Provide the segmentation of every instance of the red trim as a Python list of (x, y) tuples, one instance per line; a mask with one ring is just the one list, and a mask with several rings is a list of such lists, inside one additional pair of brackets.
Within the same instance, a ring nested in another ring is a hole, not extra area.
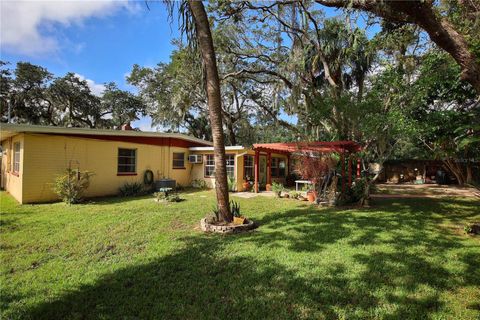
[(117, 176), (136, 176), (139, 174), (135, 173), (117, 173)]
[(151, 145), (162, 146), (170, 146), (187, 148), (191, 147), (204, 146), (211, 146), (209, 145), (181, 139), (177, 138), (169, 138), (159, 137), (121, 136), (92, 135), (72, 134), (52, 134), (50, 135), (58, 135), (62, 136), (92, 139), (109, 141), (113, 141), (135, 143)]
[(172, 167), (173, 170), (184, 170), (187, 168), (185, 167)]

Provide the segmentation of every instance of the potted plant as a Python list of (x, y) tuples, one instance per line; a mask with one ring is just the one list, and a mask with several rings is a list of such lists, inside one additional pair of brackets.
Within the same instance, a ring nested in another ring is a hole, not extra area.
[(246, 191), (250, 191), (251, 187), (250, 178), (247, 176), (243, 183), (243, 190)]
[(230, 200), (230, 208), (233, 215), (233, 223), (236, 225), (241, 225), (245, 223), (246, 219), (246, 218), (241, 215), (240, 210), (240, 205), (236, 202), (232, 200), (231, 202)]
[(312, 203), (315, 202), (316, 198), (316, 192), (313, 190), (309, 190), (307, 193), (307, 197), (308, 201)]
[(281, 196), (282, 191), (284, 191), (284, 186), (282, 184), (274, 182), (272, 185), (272, 191), (275, 193), (276, 197), (280, 198)]
[(267, 191), (272, 191), (272, 185), (270, 184), (266, 184), (266, 188), (265, 186), (266, 190)]

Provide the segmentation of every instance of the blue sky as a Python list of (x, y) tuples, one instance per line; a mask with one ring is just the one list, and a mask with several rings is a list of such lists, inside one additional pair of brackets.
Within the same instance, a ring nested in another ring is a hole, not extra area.
[[(135, 63), (144, 66), (153, 66), (160, 62), (167, 62), (173, 47), (171, 41), (179, 36), (178, 26), (176, 18), (170, 23), (165, 5), (159, 2), (150, 2), (148, 10), (144, 1), (130, 2), (117, 0), (79, 1), (38, 1), (34, 2), (1, 0), (0, 59), (9, 62), (14, 66), (18, 61), (27, 61), (44, 67), (57, 76), (61, 76), (68, 72), (77, 73), (86, 79), (94, 91), (101, 91), (102, 83), (114, 81), (123, 89), (135, 90), (126, 84), (125, 77)], [(150, 130), (150, 119), (145, 118), (133, 124), (143, 130)], [(327, 15), (339, 14), (329, 9)], [(286, 120), (295, 121), (295, 119), (283, 116)]]

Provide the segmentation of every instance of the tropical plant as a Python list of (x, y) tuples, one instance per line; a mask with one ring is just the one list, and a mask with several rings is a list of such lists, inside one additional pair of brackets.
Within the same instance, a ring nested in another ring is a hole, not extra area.
[(127, 182), (119, 188), (119, 195), (122, 197), (129, 197), (143, 195), (144, 193), (143, 185), (141, 183), (137, 182)]
[(231, 200), (230, 203), (230, 209), (234, 217), (241, 217), (240, 204), (238, 202)]
[[(225, 148), (222, 119), (221, 92), (215, 49), (213, 43), (213, 39), (210, 28), (210, 23), (203, 2), (194, 0), (181, 1), (178, 6), (180, 15), (184, 18), (183, 23), (183, 31), (185, 31), (191, 45), (198, 45), (201, 55), (204, 68), (205, 82), (205, 87), (214, 149), (215, 169), (215, 187), (220, 221), (232, 222), (233, 217), (230, 211), (227, 176)], [(171, 16), (175, 7), (175, 2), (167, 2), (170, 12)]]
[(90, 184), (90, 178), (93, 174), (93, 173), (86, 171), (81, 172), (81, 171), (68, 168), (64, 174), (59, 176), (55, 179), (53, 191), (62, 199), (62, 201), (68, 204), (73, 204), (81, 202), (83, 200), (83, 196), (85, 192), (88, 188)]
[(228, 190), (231, 192), (235, 192), (237, 191), (237, 187), (236, 180), (234, 177), (230, 177), (229, 175), (228, 180)]

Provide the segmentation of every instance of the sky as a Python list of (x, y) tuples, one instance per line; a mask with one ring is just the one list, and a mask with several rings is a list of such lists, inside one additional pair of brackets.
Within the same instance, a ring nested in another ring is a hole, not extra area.
[[(133, 65), (153, 66), (160, 62), (167, 62), (174, 47), (170, 41), (179, 37), (177, 20), (170, 21), (164, 3), (150, 1), (148, 7), (144, 1), (109, 0), (91, 0), (79, 1), (63, 0), (48, 1), (0, 0), (0, 60), (10, 62), (13, 68), (18, 61), (25, 61), (44, 67), (57, 76), (62, 76), (68, 72), (74, 72), (81, 78), (86, 80), (94, 93), (101, 94), (104, 83), (115, 81), (121, 89), (136, 91), (125, 82), (126, 75), (130, 73)], [(131, 124), (145, 131), (152, 130), (150, 118), (146, 117)], [(281, 115), (286, 121), (296, 122), (294, 118)]]
[[(173, 47), (171, 40), (179, 36), (176, 20), (170, 23), (165, 5), (158, 3), (150, 3), (148, 9), (144, 1), (130, 2), (114, 0), (80, 1), (7, 1), (1, 0), (0, 5), (0, 60), (10, 62), (13, 68), (18, 61), (26, 61), (44, 67), (57, 76), (61, 76), (68, 72), (73, 72), (87, 80), (94, 93), (101, 93), (103, 83), (114, 81), (123, 89), (135, 90), (125, 82), (125, 77), (131, 70), (134, 63), (143, 66), (153, 66), (160, 62), (167, 62)], [(132, 124), (144, 130), (150, 130), (150, 118), (145, 118)]]

